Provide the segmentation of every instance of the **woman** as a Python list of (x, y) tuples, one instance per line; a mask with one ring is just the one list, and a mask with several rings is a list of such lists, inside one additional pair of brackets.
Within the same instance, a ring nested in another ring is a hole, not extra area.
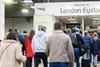
[(32, 45), (32, 39), (35, 34), (35, 31), (33, 30), (32, 29), (29, 35), (26, 39), (25, 44), (26, 55), (27, 59), (26, 63), (26, 67), (32, 67), (32, 58), (34, 55), (32, 49), (31, 45), (32, 47), (31, 43)]
[(97, 54), (100, 50), (99, 47), (100, 49), (100, 39), (99, 41), (98, 36), (96, 32), (94, 32), (93, 35), (93, 43), (91, 47), (91, 51), (93, 56), (93, 66), (96, 67), (97, 67)]
[(16, 34), (12, 32), (10, 32), (9, 34), (8, 32), (8, 36), (7, 34), (6, 40), (3, 41), (0, 48), (0, 67), (19, 67), (20, 65), (21, 60), (23, 62), (27, 61), (26, 60), (26, 57), (22, 55), (21, 48), (21, 44), (17, 41), (16, 36)]

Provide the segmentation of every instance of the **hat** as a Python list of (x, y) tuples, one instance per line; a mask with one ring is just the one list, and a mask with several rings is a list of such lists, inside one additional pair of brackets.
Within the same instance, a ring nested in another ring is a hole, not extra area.
[(80, 29), (76, 27), (72, 28), (72, 33), (80, 32)]

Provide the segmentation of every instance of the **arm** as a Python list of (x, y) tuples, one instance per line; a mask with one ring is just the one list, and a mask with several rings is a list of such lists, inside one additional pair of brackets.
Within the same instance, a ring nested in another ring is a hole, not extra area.
[(16, 46), (16, 60), (24, 62), (26, 61), (26, 57), (22, 55), (22, 51), (21, 44), (18, 43)]
[(46, 48), (46, 52), (47, 56), (49, 56), (50, 46), (50, 39), (48, 39)]
[(73, 66), (75, 58), (74, 57), (74, 52), (72, 44), (70, 37), (68, 37), (68, 43), (67, 41), (68, 46), (67, 50), (68, 48), (68, 53), (70, 61), (72, 65)]

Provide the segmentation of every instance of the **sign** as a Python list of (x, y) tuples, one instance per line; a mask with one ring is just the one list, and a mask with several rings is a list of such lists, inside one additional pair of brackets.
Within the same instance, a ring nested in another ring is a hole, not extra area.
[(35, 14), (45, 14), (57, 16), (71, 16), (76, 15), (74, 16), (80, 15), (78, 16), (91, 15), (100, 15), (100, 1), (93, 1), (95, 2), (91, 1), (93, 2), (67, 2), (53, 3), (36, 3), (35, 6)]

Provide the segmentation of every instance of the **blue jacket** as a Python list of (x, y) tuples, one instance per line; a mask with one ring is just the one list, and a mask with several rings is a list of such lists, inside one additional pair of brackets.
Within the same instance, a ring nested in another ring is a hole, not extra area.
[(91, 48), (92, 42), (92, 40), (90, 36), (86, 35), (85, 35), (82, 37), (85, 44), (86, 45)]

